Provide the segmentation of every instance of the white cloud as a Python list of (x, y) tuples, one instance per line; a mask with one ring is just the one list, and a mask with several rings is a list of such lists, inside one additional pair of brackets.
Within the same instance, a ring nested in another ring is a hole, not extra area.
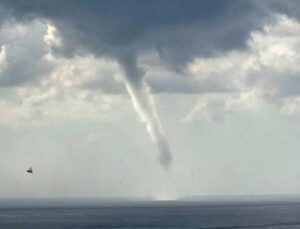
[(291, 116), (292, 115), (299, 115), (300, 113), (300, 96), (296, 96), (298, 97), (289, 98), (285, 99), (282, 106), (281, 105), (280, 113), (283, 114)]
[(51, 59), (55, 66), (52, 72), (48, 77), (41, 80), (39, 87), (20, 87), (17, 89), (23, 105), (30, 107), (33, 110), (42, 110), (45, 118), (71, 119), (104, 120), (108, 121), (118, 116), (111, 113), (114, 109), (122, 109), (121, 103), (125, 101), (122, 94), (111, 94), (111, 91), (118, 90), (122, 86), (115, 81), (119, 76), (120, 70), (116, 62), (104, 59), (98, 59), (92, 56), (87, 56), (79, 57), (79, 56), (72, 59), (68, 59), (57, 57)]
[(1, 45), (0, 60), (0, 86), (8, 88), (14, 99), (6, 97), (1, 99), (1, 124), (13, 126), (17, 126), (25, 123), (46, 123), (52, 120), (64, 120), (83, 119), (99, 121), (108, 121), (118, 117), (117, 112), (113, 116), (112, 111), (115, 109), (122, 109), (121, 103), (124, 100), (123, 95), (118, 93), (123, 90), (123, 85), (119, 83), (121, 71), (119, 66), (116, 61), (103, 58), (99, 59), (91, 55), (77, 56), (69, 59), (62, 57), (53, 55), (52, 51), (53, 47), (61, 45), (57, 32), (55, 27), (47, 22), (39, 20), (35, 20), (27, 24), (20, 24), (13, 21), (9, 21), (1, 27), (0, 44)]
[(3, 45), (1, 46), (0, 59), (0, 73), (3, 72), (6, 66), (6, 50), (5, 45)]
[(58, 34), (57, 35), (57, 30), (55, 26), (50, 23), (47, 23), (47, 31), (45, 35), (44, 36), (44, 42), (50, 47), (58, 47), (62, 45), (61, 39), (60, 38)]
[(52, 67), (51, 63), (44, 58), (47, 53), (47, 46), (43, 40), (43, 36), (46, 31), (46, 26), (44, 22), (39, 20), (35, 20), (27, 23), (16, 23), (13, 19), (3, 24), (0, 30), (0, 44), (2, 47), (0, 62), (5, 64), (5, 68), (1, 63), (0, 80), (0, 86), (14, 87), (19, 85), (32, 84), (36, 83), (41, 78), (51, 72)]
[(300, 94), (300, 79), (299, 75), (300, 71), (299, 63), (300, 59), (299, 51), (300, 47), (300, 23), (295, 19), (282, 15), (277, 15), (277, 19), (275, 23), (266, 25), (262, 31), (256, 31), (252, 32), (247, 44), (247, 49), (240, 51), (232, 51), (220, 56), (209, 58), (197, 58), (187, 66), (188, 70), (199, 83), (205, 83), (209, 81), (213, 84), (220, 84), (229, 89), (229, 93), (215, 93), (212, 95), (202, 95), (198, 103), (184, 119), (190, 121), (198, 117), (209, 119), (211, 120), (216, 119), (220, 120), (225, 118), (234, 109), (258, 109), (263, 104), (270, 103), (278, 105), (282, 113), (286, 113), (297, 112), (297, 99), (292, 99), (296, 95)]

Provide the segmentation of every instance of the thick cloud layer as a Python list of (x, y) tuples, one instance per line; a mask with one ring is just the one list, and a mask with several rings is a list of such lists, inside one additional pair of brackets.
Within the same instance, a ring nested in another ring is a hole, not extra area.
[(12, 15), (21, 20), (29, 20), (36, 17), (46, 18), (54, 22), (58, 27), (65, 41), (63, 54), (70, 55), (77, 51), (87, 50), (99, 56), (106, 55), (116, 57), (129, 50), (135, 54), (150, 48), (158, 50), (163, 59), (173, 67), (180, 70), (179, 66), (190, 60), (196, 55), (210, 55), (232, 49), (244, 47), (246, 38), (251, 30), (260, 26), (262, 16), (266, 14), (261, 11), (259, 6), (253, 1), (234, 1), (230, 0), (222, 1), (171, 1), (131, 1), (127, 2), (121, 1), (87, 1), (38, 1), (34, 0), (26, 1), (2, 1), (2, 5), (8, 9), (12, 10)]

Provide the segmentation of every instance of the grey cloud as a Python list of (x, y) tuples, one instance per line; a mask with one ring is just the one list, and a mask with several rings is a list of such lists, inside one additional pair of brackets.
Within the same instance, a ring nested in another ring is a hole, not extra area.
[(266, 0), (264, 3), (265, 7), (269, 10), (273, 12), (282, 13), (298, 19), (300, 18), (300, 2), (296, 0), (281, 1), (279, 0)]
[[(264, 20), (268, 20), (271, 12), (278, 11), (292, 14), (293, 7), (298, 1), (287, 1), (283, 3), (279, 1), (237, 1), (233, 0), (217, 1), (185, 1), (181, 0), (169, 1), (139, 1), (133, 0), (124, 2), (119, 0), (105, 1), (98, 1), (92, 0), (87, 2), (82, 0), (45, 1), (31, 0), (26, 1), (16, 0), (11, 1), (2, 0), (0, 4), (4, 8), (6, 13), (20, 21), (29, 21), (35, 18), (43, 18), (51, 20), (56, 26), (63, 41), (63, 47), (53, 47), (53, 52), (69, 57), (76, 54), (92, 53), (96, 56), (104, 56), (117, 59), (121, 64), (125, 61), (127, 55), (128, 59), (137, 58), (139, 54), (150, 49), (155, 50), (159, 53), (161, 61), (172, 70), (183, 75), (182, 70), (185, 64), (195, 57), (203, 56), (203, 57), (219, 55), (229, 50), (245, 48), (247, 40), (251, 31), (259, 29), (264, 25)], [(170, 91), (191, 93), (195, 92), (218, 91), (229, 90), (221, 85), (214, 85), (210, 82), (206, 82), (202, 85), (196, 86), (192, 82), (186, 83), (179, 83), (185, 81), (190, 81), (186, 77), (174, 79), (174, 82), (167, 85), (162, 85), (148, 77), (154, 92)], [(114, 94), (122, 91), (121, 86), (111, 87)], [(98, 83), (85, 85), (86, 87), (96, 88)], [(39, 69), (32, 69), (31, 75)], [(15, 81), (19, 81), (16, 73)]]
[(175, 69), (180, 70), (180, 66), (196, 55), (212, 55), (227, 50), (244, 47), (246, 39), (250, 31), (262, 25), (260, 20), (264, 14), (257, 6), (255, 1), (190, 1), (125, 1), (82, 1), (78, 0), (72, 1), (38, 1), (34, 0), (26, 1), (2, 1), (3, 5), (12, 10), (14, 16), (22, 20), (28, 20), (35, 17), (41, 17), (51, 19), (60, 29), (61, 33), (66, 41), (64, 53), (70, 55), (74, 49), (87, 50), (97, 55), (119, 56), (125, 51), (135, 53), (145, 49), (157, 49), (165, 61)]
[[(13, 17), (20, 21), (26, 22), (36, 18), (44, 18), (52, 21), (58, 29), (58, 35), (62, 37), (63, 47), (52, 47), (54, 53), (70, 57), (76, 54), (91, 53), (98, 57), (102, 56), (117, 59), (123, 67), (127, 67), (123, 63), (127, 59), (135, 59), (146, 50), (155, 50), (160, 54), (160, 59), (169, 69), (183, 75), (184, 65), (195, 57), (218, 55), (229, 50), (244, 48), (250, 32), (255, 29), (259, 29), (263, 23), (262, 20), (268, 15), (259, 2), (255, 1), (237, 1), (233, 0), (217, 1), (185, 1), (181, 0), (169, 1), (139, 1), (133, 0), (124, 2), (119, 0), (105, 1), (98, 1), (92, 0), (87, 2), (82, 0), (45, 1), (31, 0), (27, 1), (15, 0), (11, 1), (1, 0), (0, 4)], [(185, 76), (167, 85), (162, 85), (153, 80), (148, 80), (154, 92), (166, 92), (170, 91), (190, 93), (212, 91), (223, 91), (228, 89), (218, 85), (213, 85), (209, 82), (196, 86)], [(107, 89), (115, 93), (121, 92), (123, 88), (116, 86)], [(97, 83), (85, 85), (85, 87), (97, 88)], [(33, 75), (38, 69), (32, 68), (32, 72), (27, 73)], [(17, 73), (13, 80), (20, 81)]]
[(124, 86), (121, 84), (116, 82), (114, 78), (112, 76), (111, 78), (106, 76), (105, 78), (98, 78), (82, 84), (81, 86), (80, 84), (80, 88), (84, 89), (93, 90), (98, 90), (100, 89), (103, 93), (108, 94), (117, 94), (124, 93), (125, 91)]
[(169, 74), (165, 77), (154, 77), (150, 74), (151, 75), (146, 75), (145, 79), (147, 83), (151, 86), (152, 91), (155, 93), (174, 93), (191, 94), (195, 94), (211, 92), (226, 92), (233, 91), (236, 89), (227, 85), (222, 82), (215, 80), (204, 80), (198, 82), (190, 76), (184, 76), (184, 77), (179, 74), (175, 75), (176, 74)]
[[(180, 0), (152, 1), (148, 0), (144, 1), (121, 1), (117, 0), (107, 1), (86, 1), (78, 0), (72, 1), (68, 0), (60, 1), (40, 1), (36, 0), (22, 1), (17, 0), (11, 1), (2, 0), (2, 6), (11, 10), (11, 15), (21, 21), (27, 21), (36, 18), (44, 18), (50, 20), (58, 29), (59, 35), (62, 39), (63, 43), (62, 47), (53, 47), (53, 52), (57, 55), (71, 57), (78, 54), (91, 53), (96, 56), (117, 59), (127, 73), (127, 79), (132, 84), (140, 84), (145, 75), (141, 73), (129, 72), (135, 69), (144, 70), (139, 67), (128, 68), (133, 63), (127, 63), (130, 61), (135, 63), (140, 54), (148, 50), (156, 50), (159, 55), (159, 60), (171, 71), (183, 76), (169, 79), (153, 79), (146, 73), (146, 82), (150, 84), (153, 92), (198, 93), (216, 91), (221, 92), (233, 89), (212, 81), (197, 83), (185, 76), (184, 68), (186, 63), (190, 62), (193, 58), (201, 56), (205, 57), (218, 55), (233, 49), (243, 49), (251, 31), (258, 29), (263, 25), (263, 21), (268, 15), (257, 1), (239, 1), (231, 0), (219, 1), (215, 0), (203, 1), (186, 1)], [(109, 81), (94, 82), (84, 85), (85, 88), (100, 89), (107, 93), (119, 93), (123, 91), (120, 85), (113, 86)]]
[(3, 49), (5, 49), (5, 66), (2, 70), (0, 74), (0, 86), (16, 86), (24, 84), (33, 83), (42, 76), (47, 73), (52, 69), (49, 62), (45, 61), (44, 56), (47, 52), (47, 48), (44, 43), (43, 39), (43, 35), (46, 31), (46, 27), (41, 23), (33, 21), (29, 24), (21, 25), (23, 28), (14, 27), (14, 24), (9, 23), (2, 27), (0, 37), (0, 45), (4, 45)]

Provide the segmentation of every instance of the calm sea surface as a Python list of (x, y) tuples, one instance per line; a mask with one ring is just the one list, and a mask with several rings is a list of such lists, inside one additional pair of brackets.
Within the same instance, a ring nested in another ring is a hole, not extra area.
[(0, 201), (0, 228), (65, 228), (169, 228), (254, 228), (300, 228), (300, 203), (295, 203), (291, 202), (287, 203), (282, 202), (270, 203), (257, 202), (253, 203), (206, 203), (184, 202), (178, 203), (168, 202), (155, 204), (147, 202), (142, 203), (102, 204), (82, 204), (57, 205), (49, 204), (49, 206), (35, 204), (31, 206), (26, 205), (22, 206), (16, 206), (16, 204), (8, 204)]

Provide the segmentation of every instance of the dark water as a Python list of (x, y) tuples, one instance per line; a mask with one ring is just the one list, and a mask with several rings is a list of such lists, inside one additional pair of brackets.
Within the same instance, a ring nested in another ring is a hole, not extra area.
[(86, 206), (82, 205), (74, 206), (33, 206), (21, 207), (0, 205), (0, 228), (86, 228), (187, 228), (217, 228), (221, 229), (234, 228), (300, 228), (300, 203), (233, 203), (219, 204), (187, 203), (183, 202), (181, 203), (165, 203), (153, 204), (149, 203), (129, 204), (114, 204), (107, 206), (100, 206), (94, 205)]

